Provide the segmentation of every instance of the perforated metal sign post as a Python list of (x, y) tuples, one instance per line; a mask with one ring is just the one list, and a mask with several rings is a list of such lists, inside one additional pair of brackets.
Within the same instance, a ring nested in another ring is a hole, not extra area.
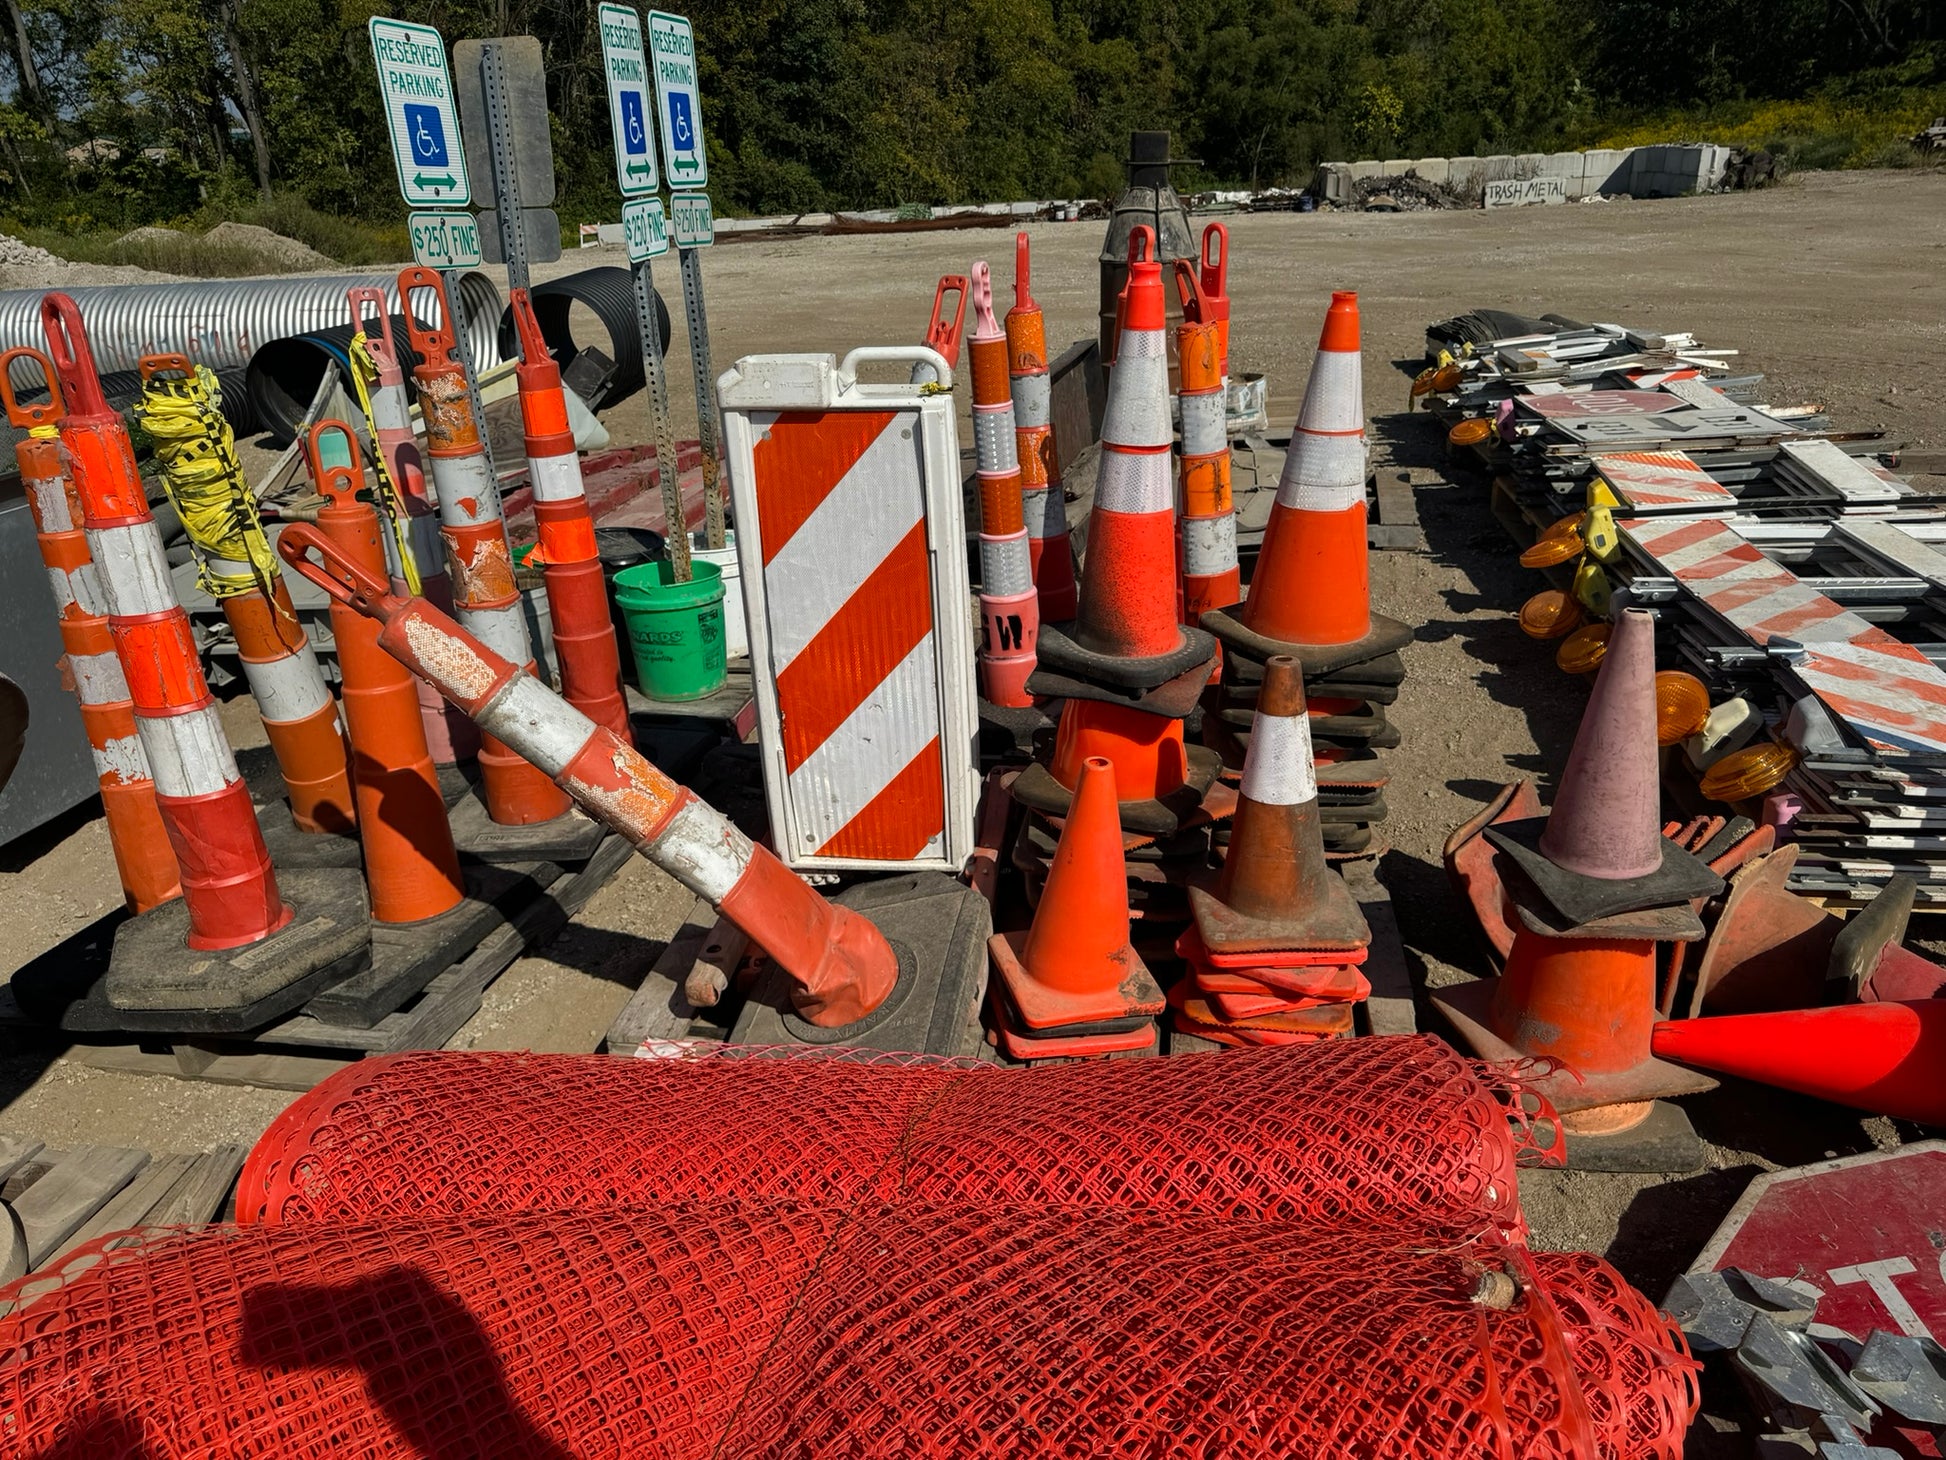
[[(832, 355), (746, 356), (718, 384), (757, 699), (766, 795), (778, 855), (796, 869), (960, 870), (973, 851), (977, 731), (969, 593), (951, 366), (925, 346), (856, 349), (840, 363)], [(860, 366), (891, 364), (903, 378), (915, 362), (931, 366), (944, 389), (859, 382)]]
[(649, 14), (648, 39), (661, 122), (659, 127), (668, 186), (673, 190), (698, 189), (707, 186), (708, 174), (701, 121), (698, 68), (691, 22), (684, 17), (652, 10)]
[(373, 16), (368, 25), (402, 197), (410, 206), (460, 208), (471, 202), (471, 189), (461, 142), (455, 95), (442, 36), (433, 27)]
[(690, 349), (706, 510), (706, 542), (712, 550), (726, 545), (726, 513), (719, 467), (719, 435), (711, 383), (714, 379), (699, 250), (713, 244), (713, 212), (708, 194), (676, 192), (670, 198), (671, 227), (678, 252)]
[(650, 99), (652, 86), (640, 20), (632, 6), (603, 3), (598, 9), (603, 60), (609, 100), (617, 182), (624, 199), (653, 193), (658, 185), (654, 117)]

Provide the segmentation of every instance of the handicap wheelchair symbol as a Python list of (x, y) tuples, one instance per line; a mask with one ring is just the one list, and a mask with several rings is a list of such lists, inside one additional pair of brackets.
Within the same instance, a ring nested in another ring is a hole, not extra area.
[(649, 149), (642, 93), (633, 91), (622, 91), (619, 98), (624, 120), (624, 143), (626, 152), (631, 155), (642, 155)]
[(407, 131), (416, 161), (423, 166), (445, 167), (448, 163), (448, 151), (442, 116), (437, 108), (410, 104), (403, 107)]

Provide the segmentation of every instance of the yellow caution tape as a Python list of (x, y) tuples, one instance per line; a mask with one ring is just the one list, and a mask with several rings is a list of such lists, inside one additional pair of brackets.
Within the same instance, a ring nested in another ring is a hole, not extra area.
[[(157, 374), (144, 382), (134, 413), (153, 442), (165, 491), (179, 515), (196, 556), (199, 584), (217, 600), (257, 590), (270, 595), (281, 574), (261, 524), (256, 497), (244, 480), (229, 422), (220, 414), (221, 390), (213, 371), (199, 364), (190, 376)], [(215, 574), (209, 567), (211, 557), (248, 566), (250, 577)]]
[(394, 481), (379, 438), (370, 395), (370, 385), (379, 379), (378, 366), (369, 353), (367, 334), (361, 329), (353, 336), (348, 348), (355, 391), (372, 446), (377, 506), (396, 545), (396, 556), (402, 567), (404, 580), (411, 595), (420, 596), (422, 588), (410, 536), (409, 513), (399, 484)]

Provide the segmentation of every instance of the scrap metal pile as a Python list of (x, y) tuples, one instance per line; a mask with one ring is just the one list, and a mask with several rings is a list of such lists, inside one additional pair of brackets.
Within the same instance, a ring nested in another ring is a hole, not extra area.
[(1481, 313), (1434, 325), (1427, 340), (1435, 361), (1413, 386), (1460, 450), (1492, 474), (1493, 509), (1527, 547), (1522, 564), (1547, 570), (1556, 584), (1522, 609), (1522, 626), (1537, 639), (1559, 640), (1562, 666), (1583, 672), (1597, 662), (1614, 601), (1648, 609), (1657, 619), (1658, 662), (1707, 692), (1708, 725), (1678, 726), (1689, 798), (1737, 804), (1788, 831), (1799, 855), (1788, 886), (1845, 907), (1865, 904), (1896, 875), (1915, 877), (1921, 902), (1946, 905), (1946, 554), (1946, 511), (1913, 491), (1886, 462), (1898, 449), (1878, 432), (1841, 430), (1815, 408), (1753, 405), (1763, 377), (1732, 372), (1731, 352), (1703, 347), (1691, 337)]

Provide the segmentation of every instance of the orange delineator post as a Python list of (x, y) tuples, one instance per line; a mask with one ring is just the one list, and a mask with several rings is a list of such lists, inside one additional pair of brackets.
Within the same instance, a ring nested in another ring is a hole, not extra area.
[(1052, 622), (1066, 622), (1078, 612), (1077, 586), (1059, 454), (1051, 423), (1051, 385), (1043, 312), (1031, 294), (1029, 239), (1025, 231), (1016, 234), (1015, 303), (1004, 318), (1025, 523), (1029, 536), (1030, 563), (1043, 617)]
[(801, 1019), (831, 1029), (856, 1022), (885, 1003), (898, 979), (898, 958), (883, 936), (865, 917), (819, 896), (767, 849), (754, 844), (720, 813), (655, 767), (619, 736), (590, 720), (514, 663), (421, 599), (393, 597), (382, 577), (351, 562), (318, 530), (296, 523), (281, 536), (278, 548), (287, 562), (342, 604), (380, 622), (379, 644), (478, 721), (487, 738), (513, 747), (592, 816), (626, 837), (640, 852), (743, 929), (793, 979), (792, 1001)]
[[(410, 419), (410, 402), (383, 292), (368, 285), (346, 290), (354, 328), (366, 334), (365, 348), (377, 373), (368, 390), (371, 424), (377, 451), (408, 516), (408, 538), (422, 597), (447, 612), (454, 607), (437, 510), (426, 478), (425, 467)], [(429, 749), (437, 763), (454, 764), (475, 759), (479, 748), (478, 728), (451, 706), (430, 686), (414, 678)], [(395, 590), (404, 596), (410, 593), (395, 536), (386, 533), (386, 552)], [(369, 320), (376, 315), (376, 334)]]
[(1211, 222), (1204, 229), (1200, 246), (1198, 293), (1201, 320), (1217, 327), (1219, 370), (1226, 403), (1230, 371), (1230, 335), (1231, 305), (1227, 290), (1229, 243), (1227, 226), (1220, 222)]
[(1182, 511), (1180, 555), (1182, 578), (1182, 622), (1196, 625), (1205, 611), (1232, 606), (1242, 598), (1231, 481), (1231, 461), (1226, 426), (1221, 354), (1221, 327), (1203, 317), (1197, 295), (1198, 313), (1192, 318), (1188, 309), (1178, 333), (1181, 390), (1179, 395), (1182, 448), (1180, 469)]
[(983, 261), (974, 264), (971, 282), (976, 324), (970, 342), (976, 463), (981, 515), (979, 536), (982, 570), (980, 675), (982, 696), (996, 707), (1023, 708), (1034, 704), (1025, 682), (1035, 667), (1040, 621), (1039, 598), (1034, 586), (1028, 535), (1023, 515), (1022, 476), (1016, 453), (1015, 421), (1009, 379), (1008, 341), (993, 312), (990, 267)]
[[(463, 901), (464, 884), (436, 772), (426, 740), (414, 675), (379, 646), (377, 624), (334, 599), (330, 611), (341, 676), (344, 712), (352, 743), (360, 831), (372, 917), (377, 923), (413, 923), (445, 913)], [(328, 501), (317, 517), (318, 526), (347, 558), (377, 577), (388, 570), (377, 511), (356, 497), (364, 484), (355, 441), (345, 423), (329, 419), (313, 427), (306, 447), (314, 486)], [(332, 430), (345, 435), (352, 466), (327, 468), (322, 464), (319, 437)]]
[[(421, 356), (414, 370), (446, 548), (456, 614), (460, 622), (496, 652), (517, 665), (532, 666), (533, 655), (513, 570), (498, 490), (473, 411), (463, 365), (453, 356), (452, 316), (440, 274), (417, 266), (400, 272), (398, 290), (413, 349)], [(488, 733), (482, 739), (478, 760), (489, 817), (501, 825), (529, 825), (552, 820), (570, 810), (569, 798), (550, 779)], [(408, 302), (414, 289), (432, 291), (440, 306), (442, 325), (436, 329), (419, 325)]]
[[(189, 510), (181, 515), (201, 569), (203, 586), (221, 608), (236, 644), (245, 678), (285, 785), (293, 820), (302, 832), (348, 834), (354, 829), (355, 809), (348, 771), (348, 751), (335, 704), (253, 510), (237, 510), (222, 522), (219, 541), (210, 540), (211, 528)], [(145, 393), (137, 413), (147, 409), (151, 390), (167, 393), (169, 387), (153, 385), (158, 377), (174, 376), (193, 384), (198, 368), (181, 353), (143, 355), (137, 364)], [(246, 492), (224, 422), (216, 418), (224, 437), (215, 442), (219, 459), (231, 469), (230, 490)], [(163, 478), (180, 512), (179, 487)]]
[(168, 567), (122, 419), (104, 401), (78, 308), (66, 294), (48, 293), (42, 299), (42, 322), (69, 409), (60, 426), (85, 516), (86, 532), (105, 597), (112, 634), (131, 695), (138, 731), (152, 768), (161, 815), (177, 860), (189, 921), (188, 946), (199, 951), (240, 947), (266, 938), (290, 922), (262, 834), (204, 678), (188, 617), (175, 598)]
[[(21, 347), (0, 354), (0, 391), (10, 423), (28, 433), (15, 446), (24, 491), (58, 611), (64, 676), (74, 690), (95, 765), (105, 821), (127, 908), (139, 914), (181, 895), (179, 876), (105, 608), (105, 601), (83, 528), (83, 506), (65, 468), (57, 424), (64, 410), (55, 368), (39, 351)], [(33, 358), (42, 369), (49, 391), (49, 401), (28, 407), (19, 404), (9, 371), (17, 358)]]
[(587, 716), (627, 740), (631, 733), (622, 685), (618, 641), (610, 613), (592, 517), (585, 494), (558, 367), (550, 356), (526, 289), (511, 290), (510, 303), (523, 359), (516, 368), (538, 541), (536, 556), (541, 563), (550, 610), (553, 640), (563, 696)]

